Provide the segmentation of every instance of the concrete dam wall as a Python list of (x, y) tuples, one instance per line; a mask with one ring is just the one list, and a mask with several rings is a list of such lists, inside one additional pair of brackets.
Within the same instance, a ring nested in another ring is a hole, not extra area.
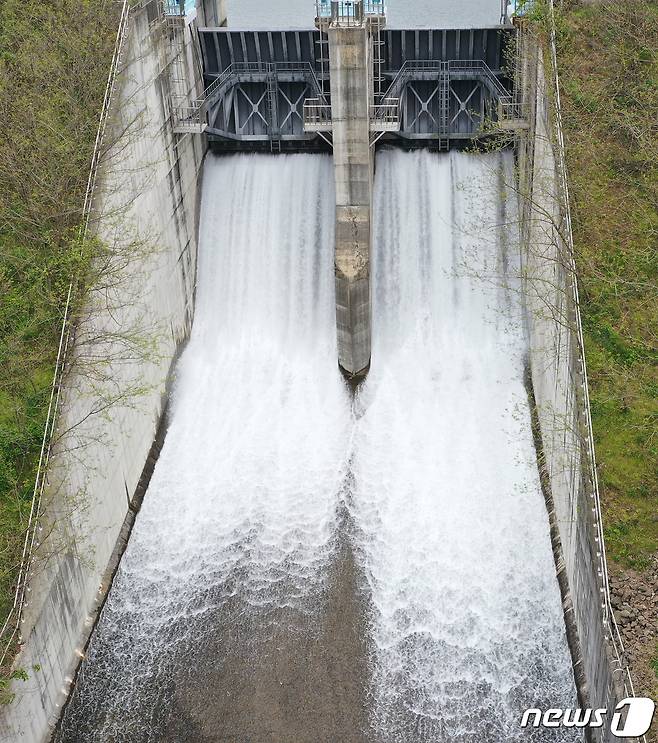
[(143, 494), (140, 482), (166, 403), (166, 385), (172, 361), (192, 324), (196, 270), (198, 190), (205, 143), (199, 138), (182, 139), (173, 134), (169, 117), (169, 68), (175, 58), (190, 71), (186, 78), (196, 85), (188, 28), (179, 29), (176, 39), (156, 20), (151, 8), (142, 6), (129, 12), (125, 27), (120, 29), (119, 66), (107, 121), (88, 230), (108, 248), (107, 264), (74, 330), (74, 343), (68, 359), (53, 454), (39, 532), (41, 543), (36, 553), (21, 625), (22, 645), (14, 666), (26, 670), (29, 680), (14, 682), (15, 701), (0, 711), (0, 740), (38, 743), (48, 740), (71, 688), (72, 681)]
[(616, 741), (609, 728), (612, 711), (622, 698), (633, 696), (633, 687), (623, 655), (623, 648), (610, 603), (591, 425), (584, 352), (572, 238), (556, 76), (555, 46), (545, 58), (550, 63), (545, 67), (541, 52), (531, 35), (520, 32), (520, 82), (528, 107), (529, 132), (518, 144), (518, 183), (521, 211), (524, 293), (530, 341), (529, 360), (540, 436), (541, 466), (547, 478), (547, 502), (574, 668), (581, 707), (605, 708), (610, 713), (603, 728), (592, 731), (593, 740)]

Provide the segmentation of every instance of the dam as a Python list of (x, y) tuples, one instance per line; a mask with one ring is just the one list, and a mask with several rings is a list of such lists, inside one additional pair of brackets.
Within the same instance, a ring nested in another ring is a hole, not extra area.
[[(512, 199), (506, 202), (502, 187), (512, 168), (510, 156), (381, 152), (374, 189), (378, 254), (373, 283), (376, 338), (372, 370), (353, 400), (336, 367), (331, 280), (332, 242), (331, 162), (323, 155), (234, 155), (205, 162), (197, 306), (191, 339), (179, 363), (167, 437), (142, 508), (65, 715), (59, 741), (112, 740), (359, 741), (518, 740), (517, 719), (538, 697), (569, 708), (576, 698), (523, 384), (524, 338), (518, 289), (519, 271)], [(493, 283), (480, 273), (500, 276), (508, 285)]]
[[(163, 353), (148, 362), (148, 396), (103, 424), (121, 444), (110, 456), (93, 430), (90, 516), (56, 513), (74, 535), (95, 525), (95, 557), (86, 563), (79, 536), (53, 558), (36, 601), (26, 602), (22, 634), (24, 663), (36, 668), (29, 689), (0, 719), (0, 733), (9, 741), (164, 743), (406, 743), (612, 740), (609, 729), (520, 727), (524, 710), (614, 705), (630, 692), (611, 626), (593, 461), (583, 430), (589, 415), (571, 272), (549, 255), (564, 208), (559, 187), (560, 153), (545, 132), (552, 123), (543, 63), (506, 5), (482, 1), (462, 23), (408, 16), (409, 27), (394, 27), (382, 2), (319, 2), (298, 27), (276, 11), (270, 19), (245, 2), (238, 17), (253, 28), (232, 26), (221, 3), (197, 3), (194, 11), (144, 3), (125, 32), (134, 75), (154, 63), (152, 77), (119, 85), (116, 100), (140, 107), (139, 96), (150, 95), (167, 122), (157, 121), (157, 175), (133, 186), (141, 195), (136, 220), (150, 214), (163, 245), (129, 281), (139, 286), (145, 313), (163, 323)], [(103, 218), (118, 195), (110, 189), (97, 198), (100, 235), (116, 227)], [(557, 290), (573, 324), (542, 311)], [(144, 49), (144, 38), (172, 56), (162, 69)], [(62, 482), (79, 477), (74, 458), (62, 454)], [(63, 416), (81, 415), (84, 394), (63, 403)], [(139, 136), (127, 149), (131, 160), (149, 150)], [(106, 176), (129, 172), (121, 159), (106, 164)], [(173, 217), (163, 228), (163, 202)]]

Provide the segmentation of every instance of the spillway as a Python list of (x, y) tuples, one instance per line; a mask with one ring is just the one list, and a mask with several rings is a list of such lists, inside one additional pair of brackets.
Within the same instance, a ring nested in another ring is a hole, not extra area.
[(526, 343), (522, 320), (513, 193), (504, 185), (511, 176), (511, 156), (383, 152), (377, 159), (373, 294), (373, 352), (371, 373), (354, 397), (337, 370), (333, 281), (333, 167), (329, 157), (305, 155), (212, 157), (205, 165), (196, 312), (192, 336), (178, 364), (166, 440), (136, 524), (56, 738), (59, 743), (87, 742), (412, 743), (579, 739), (574, 731), (519, 731), (518, 722), (525, 706), (574, 706), (575, 692), (523, 384)]
[[(378, 156), (375, 201), (373, 351), (371, 372), (356, 399), (353, 515), (360, 528), (356, 548), (366, 572), (372, 603), (374, 721), (390, 741), (500, 741), (529, 740), (529, 732), (518, 728), (525, 707), (575, 705), (575, 691), (533, 442), (524, 374), (526, 343), (522, 314), (517, 216), (515, 206), (512, 153), (473, 155), (454, 152), (444, 158), (424, 152), (387, 151)], [(577, 740), (570, 730), (550, 732), (549, 740)]]
[(204, 176), (197, 301), (193, 333), (178, 365), (166, 440), (128, 546), (95, 634), (59, 739), (63, 741), (169, 741), (242, 740), (252, 726), (256, 740), (265, 720), (277, 737), (276, 710), (286, 706), (291, 689), (278, 680), (298, 675), (312, 685), (321, 673), (322, 658), (313, 674), (296, 665), (319, 641), (314, 629), (325, 611), (328, 561), (335, 552), (337, 506), (346, 471), (350, 438), (350, 401), (337, 367), (333, 291), (333, 181), (331, 158), (296, 155), (277, 158), (242, 155), (208, 162)]

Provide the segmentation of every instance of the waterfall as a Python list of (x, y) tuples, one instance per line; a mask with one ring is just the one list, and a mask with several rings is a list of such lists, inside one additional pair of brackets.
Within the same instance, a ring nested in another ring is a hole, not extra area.
[[(333, 278), (333, 171), (330, 157), (297, 155), (281, 157), (240, 155), (207, 160), (204, 174), (196, 309), (192, 335), (177, 367), (167, 435), (149, 487), (66, 716), (62, 741), (123, 741), (204, 740), (207, 708), (218, 694), (216, 673), (231, 679), (232, 664), (258, 664), (282, 626), (308, 636), (315, 614), (321, 613), (328, 562), (335, 549), (338, 500), (347, 465), (350, 436), (350, 399), (336, 362), (335, 317)], [(180, 706), (185, 707), (186, 720), (176, 719)]]
[[(385, 152), (377, 158), (373, 275), (373, 346), (371, 371), (356, 400), (353, 515), (360, 528), (357, 550), (365, 569), (373, 605), (372, 628), (375, 647), (373, 675), (374, 716), (387, 741), (509, 742), (528, 738), (518, 723), (526, 706), (568, 706), (575, 702), (575, 690), (531, 430), (530, 412), (523, 380), (526, 343), (522, 319), (518, 234), (511, 153), (482, 155)], [(573, 731), (550, 731), (550, 740), (575, 740)]]
[(526, 343), (522, 317), (511, 155), (383, 151), (377, 158), (373, 253), (373, 354), (370, 374), (354, 396), (337, 369), (333, 276), (333, 167), (330, 157), (313, 155), (208, 157), (204, 172), (197, 296), (193, 333), (177, 365), (164, 446), (56, 740), (60, 743), (202, 743), (218, 741), (261, 743), (508, 743), (518, 740), (577, 741), (573, 730), (520, 730), (519, 723), (524, 707), (575, 706), (575, 692), (524, 386)]

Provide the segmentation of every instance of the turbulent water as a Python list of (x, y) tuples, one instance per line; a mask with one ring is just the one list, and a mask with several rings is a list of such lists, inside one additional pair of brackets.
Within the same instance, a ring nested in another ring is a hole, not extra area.
[[(517, 726), (525, 706), (570, 706), (575, 694), (523, 382), (525, 345), (518, 288), (518, 251), (514, 238), (514, 199), (504, 186), (512, 167), (509, 156), (387, 152), (377, 156), (373, 269), (373, 351), (371, 373), (354, 398), (337, 370), (333, 283), (333, 172), (330, 158), (316, 155), (210, 157), (204, 173), (198, 294), (193, 334), (178, 364), (167, 438), (57, 739), (62, 743), (216, 743), (482, 743), (543, 739)], [(546, 740), (577, 740), (576, 733), (551, 731)]]
[[(259, 664), (279, 623), (304, 635), (309, 611), (320, 612), (328, 559), (334, 548), (337, 501), (345, 474), (350, 434), (349, 398), (337, 368), (333, 290), (333, 175), (330, 157), (290, 156), (275, 158), (242, 155), (208, 162), (204, 173), (198, 294), (192, 336), (178, 366), (168, 433), (142, 508), (94, 638), (60, 738), (67, 741), (204, 741), (209, 707), (227, 698), (237, 712), (240, 667)], [(217, 725), (231, 726), (228, 711)], [(210, 740), (229, 740), (218, 731)]]
[(529, 409), (523, 383), (525, 345), (519, 291), (519, 259), (512, 182), (512, 156), (391, 152), (378, 157), (375, 202), (373, 346), (371, 371), (356, 402), (353, 517), (362, 530), (357, 549), (365, 565), (374, 607), (373, 630), (375, 650), (373, 718), (398, 741), (517, 741), (520, 711), (528, 706), (565, 706), (574, 701), (573, 680), (531, 433)]

